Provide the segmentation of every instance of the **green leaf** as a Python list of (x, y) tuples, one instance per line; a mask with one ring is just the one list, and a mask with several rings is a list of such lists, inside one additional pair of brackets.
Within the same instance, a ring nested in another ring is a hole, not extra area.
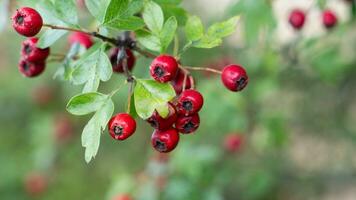
[(109, 22), (108, 21), (105, 25), (109, 27), (114, 28), (121, 30), (137, 30), (141, 28), (145, 25), (143, 20), (141, 18), (134, 16), (128, 16), (130, 17), (125, 17), (114, 19)]
[(92, 92), (93, 93), (88, 93), (80, 94), (71, 98), (66, 107), (67, 111), (74, 115), (85, 115), (96, 111), (101, 108), (108, 98), (108, 95), (105, 95), (100, 93)]
[(213, 25), (208, 28), (208, 30), (207, 35), (217, 38), (222, 38), (230, 35), (236, 31), (236, 29), (237, 23), (240, 18), (239, 16), (235, 16), (223, 22), (213, 24)]
[(73, 0), (58, 0), (54, 2), (54, 6), (56, 9), (58, 16), (64, 21), (70, 24), (72, 24), (76, 25), (78, 22), (78, 18), (76, 8), (76, 6)]
[(153, 80), (148, 80), (138, 79), (135, 87), (134, 94), (136, 111), (139, 116), (143, 119), (147, 119), (152, 115), (155, 110), (157, 110), (159, 114), (163, 117), (165, 117), (169, 114), (168, 105), (167, 103), (175, 97), (175, 92), (173, 88), (170, 84), (166, 83), (159, 83)]
[(140, 30), (135, 32), (138, 42), (146, 48), (153, 51), (159, 52), (161, 49), (161, 44), (160, 39), (156, 36), (146, 31)]
[(167, 48), (174, 38), (177, 28), (178, 25), (177, 22), (176, 18), (173, 16), (166, 21), (161, 32), (160, 37), (161, 49), (161, 53), (164, 53)]
[(142, 0), (132, 0), (129, 5), (127, 9), (124, 14), (126, 16), (130, 16), (134, 15), (138, 13), (142, 10), (144, 5), (144, 1)]
[(2, 32), (6, 27), (8, 21), (9, 15), (9, 11), (8, 7), (9, 9), (10, 0), (3, 0), (1, 1), (0, 2), (0, 32)]
[(87, 7), (89, 11), (98, 21), (102, 23), (104, 20), (104, 18), (105, 12), (110, 2), (109, 0), (85, 0), (86, 7)]
[(42, 48), (42, 49), (46, 48), (50, 46), (60, 39), (63, 36), (68, 32), (64, 30), (58, 30), (48, 29), (50, 30), (45, 30), (47, 31), (43, 33), (39, 39), (38, 44), (37, 42), (37, 47)]
[(93, 76), (89, 78), (85, 84), (83, 89), (82, 92), (82, 93), (86, 93), (90, 92), (97, 91), (100, 83), (100, 81), (99, 77), (95, 74)]
[(106, 10), (104, 20), (104, 24), (110, 23), (112, 21), (116, 18), (120, 18), (126, 9), (127, 9), (129, 1), (127, 0), (110, 0), (110, 2)]
[(172, 16), (175, 16), (178, 22), (179, 27), (180, 26), (184, 26), (186, 24), (188, 13), (187, 15), (187, 11), (182, 8), (175, 5), (169, 4), (164, 4), (160, 6), (162, 7), (165, 18), (165, 20), (167, 20), (166, 18), (168, 18)]
[(199, 40), (192, 43), (192, 47), (193, 46), (197, 48), (212, 48), (218, 46), (222, 43), (222, 40), (219, 38), (212, 37), (208, 36), (205, 36)]
[(105, 128), (113, 113), (114, 109), (114, 105), (111, 99), (106, 99), (106, 100), (93, 116), (89, 121), (85, 127), (84, 127), (82, 135), (82, 146), (85, 147), (85, 160), (88, 164), (91, 160), (91, 159), (95, 157), (98, 151), (100, 143), (100, 137), (101, 133), (105, 130)]
[(54, 75), (54, 79), (57, 78), (61, 80), (70, 80), (71, 75), (73, 68), (73, 57), (77, 55), (81, 50), (82, 48), (86, 48), (84, 47), (78, 43), (73, 43), (75, 44), (72, 44), (63, 62), (63, 65), (60, 67), (58, 69), (55, 73)]
[(199, 17), (197, 16), (190, 16), (187, 21), (185, 28), (185, 32), (188, 40), (193, 41), (195, 41), (201, 39), (204, 35), (204, 27)]
[(142, 14), (143, 18), (144, 21), (149, 29), (155, 34), (159, 35), (162, 29), (164, 21), (164, 17), (163, 12), (160, 6), (152, 1), (148, 1), (144, 6), (144, 9)]

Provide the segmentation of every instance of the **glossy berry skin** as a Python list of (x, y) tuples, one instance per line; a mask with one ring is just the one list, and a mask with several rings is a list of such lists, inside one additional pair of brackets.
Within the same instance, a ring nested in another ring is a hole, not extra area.
[(333, 11), (329, 10), (325, 10), (323, 13), (323, 23), (325, 27), (329, 29), (334, 27), (337, 23), (338, 21), (337, 17)]
[(188, 134), (194, 132), (199, 128), (200, 122), (200, 118), (198, 114), (197, 113), (195, 114), (187, 116), (181, 115), (180, 115), (177, 120), (175, 124), (176, 129), (181, 133), (186, 134)]
[(296, 9), (292, 11), (289, 16), (289, 22), (292, 27), (297, 30), (300, 30), (303, 26), (305, 22), (306, 17), (305, 14), (302, 10)]
[(233, 153), (239, 150), (240, 149), (243, 142), (243, 137), (241, 135), (237, 134), (230, 134), (226, 136), (224, 140), (223, 146), (226, 152)]
[(204, 101), (203, 97), (199, 92), (195, 90), (190, 89), (182, 92), (180, 96), (178, 97), (177, 102), (176, 108), (181, 115), (185, 115), (185, 116), (194, 114), (200, 111), (203, 105)]
[[(181, 94), (183, 90), (184, 80), (185, 75), (183, 71), (179, 69), (178, 70), (177, 75), (171, 83), (177, 95)], [(185, 88), (186, 89), (190, 89), (194, 83), (194, 79), (191, 75), (187, 75), (186, 79)]]
[(35, 77), (39, 75), (44, 71), (45, 67), (45, 63), (43, 62), (30, 62), (26, 60), (22, 59), (19, 63), (19, 70), (24, 76), (29, 77)]
[(119, 113), (111, 118), (108, 124), (108, 129), (111, 136), (116, 140), (124, 140), (131, 136), (135, 131), (136, 129), (136, 122), (133, 117), (132, 118), (129, 114), (123, 113)]
[(178, 64), (175, 58), (171, 56), (167, 55), (160, 55), (154, 59), (150, 66), (150, 73), (153, 78), (157, 81), (163, 83), (170, 81), (174, 79), (177, 73), (178, 68)]
[(78, 43), (87, 49), (91, 47), (93, 45), (93, 41), (91, 37), (91, 36), (88, 35), (84, 33), (80, 32), (74, 32), (70, 34), (68, 38), (69, 44), (72, 45), (75, 43)]
[(245, 70), (242, 66), (236, 65), (229, 65), (225, 67), (224, 68), (222, 72), (221, 79), (225, 87), (230, 90), (235, 92), (243, 90), (247, 85), (248, 83), (248, 76)]
[(158, 152), (165, 153), (171, 152), (174, 148), (175, 149), (179, 141), (179, 134), (177, 130), (173, 128), (163, 131), (155, 130), (152, 135), (151, 140), (152, 145)]
[(157, 111), (154, 112), (151, 117), (147, 119), (147, 122), (154, 128), (163, 131), (168, 129), (172, 127), (172, 126), (175, 122), (177, 118), (177, 114), (176, 110), (172, 104), (170, 103), (168, 103), (169, 109), (169, 113), (167, 117), (165, 118), (161, 117)]
[(33, 196), (38, 196), (42, 194), (47, 188), (48, 184), (47, 180), (42, 174), (36, 173), (31, 173), (25, 177), (24, 186), (25, 184), (25, 189), (28, 195)]
[(32, 37), (39, 33), (43, 25), (43, 21), (42, 18), (39, 13), (35, 10), (31, 8), (27, 7), (23, 7), (23, 8), (18, 9), (12, 17), (12, 25), (15, 30), (20, 34), (27, 37)]
[[(120, 48), (115, 48), (111, 50), (110, 55), (110, 60), (112, 65), (113, 71), (119, 73), (123, 73), (124, 71), (123, 64), (122, 62), (118, 63), (117, 62), (117, 56), (120, 50), (118, 49)], [(136, 59), (133, 53), (130, 49), (126, 49), (127, 61), (127, 66), (130, 72), (133, 68), (135, 64)]]
[(38, 43), (38, 38), (37, 38), (34, 37), (26, 39), (22, 44), (21, 53), (22, 58), (23, 58), (31, 62), (42, 62), (46, 60), (49, 55), (50, 51), (50, 48), (41, 49), (36, 47), (37, 41)]

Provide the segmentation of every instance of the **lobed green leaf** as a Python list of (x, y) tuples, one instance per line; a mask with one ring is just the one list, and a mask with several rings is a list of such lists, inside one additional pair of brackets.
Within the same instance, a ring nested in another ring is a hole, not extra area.
[(67, 111), (74, 115), (85, 115), (96, 111), (100, 109), (107, 100), (109, 98), (108, 95), (105, 95), (100, 93), (94, 92), (90, 92), (92, 93), (86, 93), (77, 95), (71, 98), (66, 107)]
[(160, 6), (156, 3), (152, 1), (149, 1), (145, 3), (143, 12), (142, 13), (143, 19), (148, 28), (155, 34), (159, 35), (162, 29), (164, 21), (164, 17), (163, 12)]

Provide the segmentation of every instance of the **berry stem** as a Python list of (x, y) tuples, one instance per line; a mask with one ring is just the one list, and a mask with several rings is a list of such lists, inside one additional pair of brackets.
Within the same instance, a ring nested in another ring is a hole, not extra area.
[(182, 69), (183, 67), (187, 72), (187, 70), (200, 71), (206, 71), (219, 74), (221, 74), (223, 73), (219, 70), (214, 69), (212, 68), (196, 67), (184, 66), (179, 67)]
[(151, 53), (140, 48), (136, 46), (136, 47), (133, 48), (134, 51), (136, 51), (142, 55), (148, 58), (156, 58), (157, 56)]
[(80, 29), (72, 28), (68, 27), (64, 27), (48, 24), (43, 24), (44, 27), (47, 27), (53, 29), (61, 30), (65, 30), (75, 32), (80, 32), (100, 39), (104, 41), (112, 44), (116, 46), (117, 46), (118, 42), (116, 39), (107, 37), (96, 32), (91, 32)]

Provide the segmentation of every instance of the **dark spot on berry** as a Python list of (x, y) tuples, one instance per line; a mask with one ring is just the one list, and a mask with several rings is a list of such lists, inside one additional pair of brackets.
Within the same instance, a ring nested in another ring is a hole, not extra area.
[(123, 133), (123, 127), (119, 126), (115, 126), (114, 129), (114, 134), (118, 136), (121, 136)]
[(151, 118), (150, 118), (147, 120), (150, 125), (154, 128), (157, 129), (158, 127), (158, 122), (155, 120)]
[(17, 24), (22, 25), (24, 21), (24, 16), (20, 15), (18, 16), (17, 16), (15, 20)]
[(160, 152), (164, 152), (168, 149), (167, 148), (165, 143), (160, 141), (161, 140), (156, 140), (154, 145), (155, 149), (156, 149)]
[(159, 77), (162, 77), (165, 73), (161, 66), (156, 66), (154, 69), (154, 73), (157, 77), (161, 78)]
[(24, 50), (26, 54), (30, 54), (32, 51), (32, 47), (31, 49), (30, 45), (26, 44), (24, 47)]
[(193, 109), (193, 105), (191, 101), (183, 101), (182, 103), (182, 107), (187, 111), (191, 111)]
[(185, 132), (190, 132), (195, 128), (195, 124), (190, 121), (188, 122), (185, 124), (184, 124), (183, 128)]
[(246, 84), (246, 80), (248, 80), (244, 77), (240, 78), (240, 79), (236, 81), (236, 86), (238, 91), (242, 90), (245, 86)]
[(22, 66), (21, 66), (24, 71), (29, 71), (30, 67), (28, 63), (27, 62), (23, 62)]

